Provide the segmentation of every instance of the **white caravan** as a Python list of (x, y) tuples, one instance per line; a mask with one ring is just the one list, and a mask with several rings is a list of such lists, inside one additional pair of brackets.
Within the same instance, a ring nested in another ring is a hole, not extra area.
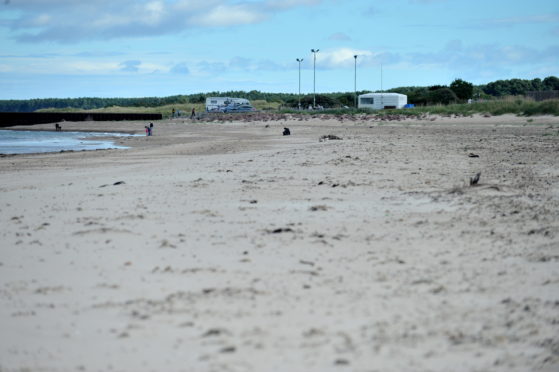
[(407, 96), (402, 94), (394, 93), (369, 93), (358, 96), (358, 108), (378, 109), (388, 109), (403, 108), (407, 103)]
[(250, 101), (246, 99), (241, 98), (221, 97), (207, 97), (206, 100), (206, 111), (210, 112), (213, 111), (222, 111), (225, 107), (230, 106), (237, 106), (246, 105), (250, 106)]

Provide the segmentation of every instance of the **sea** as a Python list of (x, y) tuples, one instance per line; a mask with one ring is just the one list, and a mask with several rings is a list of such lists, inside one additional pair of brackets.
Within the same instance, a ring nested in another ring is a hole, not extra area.
[[(42, 153), (68, 151), (80, 151), (106, 149), (125, 149), (129, 147), (114, 144), (119, 137), (134, 136), (138, 135), (134, 135), (117, 133), (79, 132), (33, 131), (0, 130), (0, 154), (11, 154)], [(106, 139), (108, 137), (115, 137), (114, 141)]]

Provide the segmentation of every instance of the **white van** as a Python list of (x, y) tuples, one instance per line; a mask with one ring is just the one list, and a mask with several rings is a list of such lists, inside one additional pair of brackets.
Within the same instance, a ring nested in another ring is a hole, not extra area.
[(251, 106), (249, 100), (241, 98), (221, 97), (207, 97), (206, 100), (206, 112), (219, 112), (224, 111), (225, 107), (232, 106)]

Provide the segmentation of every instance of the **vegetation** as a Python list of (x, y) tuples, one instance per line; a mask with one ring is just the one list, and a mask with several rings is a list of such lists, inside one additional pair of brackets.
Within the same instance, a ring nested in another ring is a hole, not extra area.
[(485, 93), (492, 96), (499, 97), (514, 95), (525, 95), (527, 91), (536, 91), (559, 90), (559, 77), (551, 76), (542, 80), (538, 78), (531, 80), (512, 79), (510, 80), (500, 80), (489, 83), (482, 88)]
[[(532, 100), (514, 97), (506, 97), (506, 98), (495, 100), (486, 100), (465, 104), (456, 103), (445, 105), (442, 104), (422, 106), (417, 106), (413, 108), (401, 109), (394, 109), (377, 111), (365, 109), (331, 109), (320, 111), (320, 113), (337, 115), (354, 114), (373, 114), (379, 116), (386, 116), (395, 115), (415, 117), (430, 114), (448, 116), (471, 116), (475, 114), (489, 115), (494, 116), (505, 114), (513, 114), (522, 116), (545, 115), (552, 115), (559, 116), (559, 99), (536, 102)], [(317, 111), (307, 111), (283, 110), (284, 113), (297, 112), (313, 115), (317, 114)]]
[(473, 94), (474, 88), (473, 84), (465, 81), (461, 79), (455, 79), (450, 85), (450, 89), (454, 92), (457, 98), (463, 101), (465, 101), (473, 97)]
[(505, 114), (513, 114), (522, 116), (545, 115), (552, 115), (559, 116), (559, 99), (549, 100), (538, 102), (529, 99), (514, 97), (506, 97), (506, 98), (495, 100), (485, 100), (474, 102), (470, 104), (456, 104), (443, 105), (441, 104), (429, 106), (420, 106), (412, 109), (390, 110), (384, 110), (387, 114), (396, 113), (408, 115), (436, 114), (450, 116), (450, 115), (469, 116), (476, 114), (492, 115), (493, 116)]
[[(297, 109), (300, 100), (302, 107), (306, 108), (316, 100), (316, 104), (328, 109), (340, 109), (355, 108), (355, 92), (341, 92), (299, 96), (295, 94), (281, 93), (267, 93), (254, 90), (249, 92), (241, 91), (213, 92), (163, 97), (123, 98), (94, 98), (88, 97), (59, 99), (55, 98), (22, 100), (0, 100), (0, 112), (66, 111), (119, 112), (132, 112), (161, 113), (165, 117), (170, 115), (173, 109), (188, 116), (193, 108), (198, 112), (203, 111), (206, 97), (217, 96), (235, 97), (249, 99), (257, 110)], [(500, 80), (483, 85), (476, 86), (461, 79), (456, 79), (448, 86), (439, 85), (427, 87), (399, 87), (386, 91), (408, 95), (408, 102), (417, 106), (414, 110), (405, 110), (406, 114), (424, 112), (468, 115), (473, 112), (482, 112), (494, 115), (505, 112), (523, 115), (550, 114), (558, 115), (557, 100), (550, 100), (537, 103), (523, 98), (528, 91), (542, 91), (559, 90), (559, 78), (552, 76), (542, 79), (524, 80), (520, 79)], [(463, 105), (472, 98), (475, 103)], [(371, 92), (361, 90), (357, 95)], [(348, 112), (359, 112), (353, 109)]]

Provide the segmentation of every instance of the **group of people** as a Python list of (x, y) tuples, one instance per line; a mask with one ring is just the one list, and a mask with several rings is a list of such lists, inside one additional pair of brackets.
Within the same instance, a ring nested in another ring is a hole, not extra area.
[[(180, 117), (182, 116), (182, 112), (179, 110), (175, 110), (175, 108), (173, 108), (172, 111), (172, 118)], [(196, 117), (195, 107), (194, 109), (193, 107), (191, 113), (190, 117), (191, 119), (195, 119)]]
[[(152, 136), (153, 132), (154, 125), (151, 121), (149, 125), (150, 126), (145, 126), (145, 128), (146, 136)], [(195, 108), (192, 108), (191, 114), (190, 118), (192, 119), (196, 118), (196, 115)], [(180, 111), (175, 111), (174, 107), (172, 110), (172, 116), (174, 117), (178, 114), (180, 117)], [(58, 123), (57, 125), (57, 131), (58, 129)]]
[[(180, 117), (182, 116), (182, 112), (179, 110), (175, 110), (175, 108), (173, 108), (172, 111), (172, 118)], [(195, 108), (192, 108), (191, 114), (190, 117), (191, 119), (195, 119), (196, 117), (196, 113)]]
[(150, 136), (152, 135), (154, 126), (152, 122), (150, 122), (149, 126), (145, 126), (145, 128), (146, 136)]

